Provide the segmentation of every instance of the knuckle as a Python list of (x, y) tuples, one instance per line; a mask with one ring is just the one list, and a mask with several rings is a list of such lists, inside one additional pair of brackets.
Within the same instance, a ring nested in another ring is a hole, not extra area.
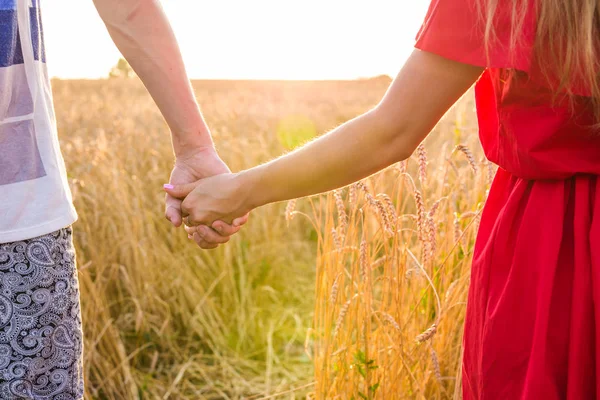
[(187, 200), (183, 200), (181, 203), (181, 209), (187, 212), (192, 208), (192, 206)]
[(207, 225), (208, 228), (211, 224), (211, 222), (208, 215), (204, 212), (197, 212), (195, 216), (195, 220), (199, 223)]
[(194, 209), (192, 209), (189, 214), (191, 219), (194, 221), (199, 221), (201, 216), (201, 213)]
[(199, 221), (195, 213), (193, 212), (189, 214), (187, 218), (188, 218), (188, 223), (189, 221), (190, 225), (196, 225), (200, 222)]

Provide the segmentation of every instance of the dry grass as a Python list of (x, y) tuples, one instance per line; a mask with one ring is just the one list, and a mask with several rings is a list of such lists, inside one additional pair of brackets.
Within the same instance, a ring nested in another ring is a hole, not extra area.
[[(162, 216), (163, 186), (173, 162), (167, 130), (151, 101), (137, 81), (54, 82), (54, 93), (62, 146), (80, 218), (74, 229), (79, 260), (84, 324), (87, 398), (94, 399), (157, 399), (362, 398), (450, 398), (457, 387), (461, 334), (470, 258), (477, 219), (493, 171), (479, 158), (470, 100), (456, 107), (409, 163), (401, 163), (352, 187), (290, 204), (274, 204), (254, 212), (247, 227), (226, 246), (211, 252), (201, 252), (189, 243), (183, 231), (173, 230)], [(300, 136), (313, 131), (323, 132), (373, 106), (385, 91), (386, 81), (362, 82), (197, 82), (195, 88), (221, 155), (234, 171), (263, 162), (285, 151), (290, 121), (300, 121)]]
[[(319, 236), (317, 265), (315, 314), (310, 348), (315, 364), (316, 387), (313, 396), (319, 399), (435, 399), (460, 398), (460, 366), (462, 331), (471, 257), (480, 211), (486, 196), (490, 174), (486, 160), (476, 163), (474, 154), (481, 156), (481, 149), (476, 145), (475, 121), (464, 122), (472, 104), (469, 97), (462, 100), (439, 125), (427, 141), (419, 147), (408, 163), (401, 163), (348, 188), (345, 205), (341, 204), (342, 191), (326, 195), (327, 201), (313, 218), (320, 232), (336, 231), (342, 214), (347, 228), (342, 252), (328, 234)], [(331, 302), (329, 292), (335, 287), (336, 301)], [(389, 227), (391, 221), (395, 221), (391, 235)]]

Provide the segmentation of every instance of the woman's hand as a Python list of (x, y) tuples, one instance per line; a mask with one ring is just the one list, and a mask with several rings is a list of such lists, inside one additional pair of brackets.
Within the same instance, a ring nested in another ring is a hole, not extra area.
[(183, 221), (186, 226), (186, 230), (202, 248), (215, 248), (219, 244), (228, 242), (229, 237), (219, 237), (218, 232), (226, 231), (229, 225), (237, 231), (241, 225), (247, 221), (249, 212), (253, 208), (250, 204), (250, 191), (249, 186), (241, 174), (225, 173), (186, 184), (165, 185), (165, 190), (170, 197), (182, 200), (181, 207)]

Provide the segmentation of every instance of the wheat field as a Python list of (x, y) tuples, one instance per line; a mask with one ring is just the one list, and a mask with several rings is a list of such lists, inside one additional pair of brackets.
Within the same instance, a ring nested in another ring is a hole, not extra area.
[[(163, 218), (163, 183), (167, 182), (173, 159), (167, 127), (142, 85), (135, 79), (114, 79), (102, 81), (53, 81), (60, 140), (79, 217), (73, 229), (78, 256), (85, 340), (86, 399), (443, 399), (459, 397), (461, 339), (471, 255), (480, 213), (494, 170), (485, 160), (478, 144), (472, 98), (468, 94), (448, 113), (412, 158), (347, 188), (287, 203), (273, 204), (253, 212), (246, 228), (226, 245), (212, 251), (202, 251)], [(390, 81), (381, 78), (348, 82), (274, 82), (194, 81), (195, 92), (222, 158), (235, 172), (266, 161), (376, 105)]]

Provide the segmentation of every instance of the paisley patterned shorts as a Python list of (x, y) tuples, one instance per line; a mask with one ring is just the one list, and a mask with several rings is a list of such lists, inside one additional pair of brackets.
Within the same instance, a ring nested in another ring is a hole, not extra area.
[(41, 237), (13, 243), (0, 244), (0, 399), (69, 400), (83, 400), (82, 331), (78, 282), (74, 248), (72, 242), (72, 231), (70, 227)]

